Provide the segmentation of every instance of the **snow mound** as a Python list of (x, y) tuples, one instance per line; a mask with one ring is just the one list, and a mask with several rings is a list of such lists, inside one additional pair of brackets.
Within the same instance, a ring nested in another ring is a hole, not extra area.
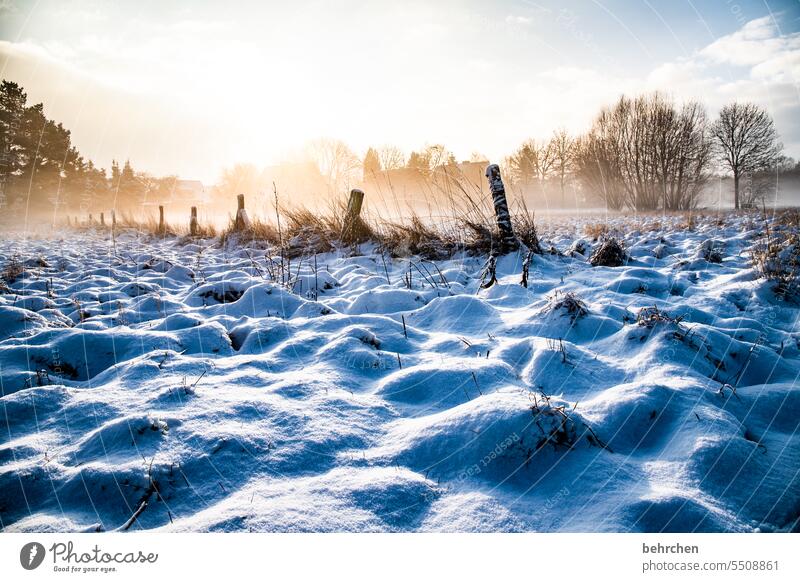
[(744, 216), (697, 218), (692, 228), (677, 228), (682, 217), (644, 218), (612, 217), (594, 242), (574, 236), (587, 230), (579, 219), (555, 220), (539, 233), (548, 252), (530, 259), (526, 287), (520, 284), (525, 255), (517, 252), (497, 259), (494, 285), (480, 287), (487, 258), (464, 255), (436, 262), (383, 256), (367, 243), (356, 257), (345, 249), (292, 258), (291, 268), (279, 273), (258, 245), (138, 237), (135, 233), (73, 232), (60, 239), (5, 238), (0, 243), (0, 258), (15, 268), (0, 289), (0, 524), (3, 531), (95, 531), (120, 529), (137, 512), (129, 530), (222, 531), (797, 531), (800, 514), (800, 340), (797, 304), (750, 263), (759, 227)]

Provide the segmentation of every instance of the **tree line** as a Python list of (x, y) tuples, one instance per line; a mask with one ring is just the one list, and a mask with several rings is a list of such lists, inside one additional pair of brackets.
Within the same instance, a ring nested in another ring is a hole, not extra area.
[[(623, 96), (615, 103), (601, 109), (588, 131), (578, 137), (557, 129), (548, 140), (527, 140), (501, 162), (504, 178), (512, 192), (557, 191), (563, 206), (568, 188), (581, 192), (585, 199), (595, 198), (611, 209), (656, 210), (686, 210), (696, 207), (712, 176), (732, 176), (734, 208), (754, 204), (775, 190), (778, 173), (800, 169), (784, 155), (771, 115), (755, 104), (734, 102), (723, 107), (716, 118), (710, 121), (703, 105), (695, 100), (679, 104), (660, 93), (632, 97)], [(114, 160), (108, 172), (83, 157), (71, 142), (70, 130), (45, 116), (42, 103), (29, 105), (23, 87), (5, 79), (0, 86), (0, 207), (24, 204), (31, 210), (138, 208), (146, 201), (168, 201), (176, 186), (177, 176), (157, 177), (133, 169), (128, 160), (121, 166)], [(323, 189), (334, 196), (382, 172), (402, 169), (424, 178), (433, 177), (436, 169), (457, 164), (454, 154), (440, 143), (406, 154), (395, 146), (370, 147), (362, 158), (339, 139), (318, 139), (307, 145), (304, 163), (294, 165), (312, 191)], [(215, 190), (220, 195), (270, 190), (274, 175), (244, 163), (225, 170)], [(475, 152), (469, 161), (486, 162), (485, 157)]]
[(9, 207), (14, 210), (24, 206), (31, 212), (65, 209), (90, 211), (103, 208), (136, 209), (149, 197), (163, 199), (174, 189), (177, 178), (173, 176), (157, 178), (143, 172), (135, 171), (128, 160), (122, 166), (113, 160), (108, 171), (83, 157), (72, 143), (70, 131), (61, 124), (46, 117), (42, 103), (29, 105), (24, 89), (16, 83), (4, 79), (0, 85), (0, 208)]
[[(658, 92), (632, 98), (623, 95), (615, 104), (603, 108), (585, 134), (574, 137), (561, 128), (544, 140), (527, 140), (502, 162), (503, 175), (511, 189), (521, 193), (537, 192), (546, 198), (546, 192), (558, 191), (561, 205), (565, 205), (568, 186), (616, 210), (688, 210), (697, 207), (712, 177), (728, 175), (733, 178), (733, 204), (736, 209), (757, 204), (776, 192), (779, 173), (800, 173), (800, 165), (782, 154), (783, 148), (771, 117), (764, 109), (752, 103), (734, 102), (723, 106), (715, 120), (710, 120), (703, 105), (695, 100), (679, 104)], [(396, 147), (368, 148), (361, 169), (364, 178), (389, 170), (406, 169), (427, 177), (435, 168), (457, 163), (453, 154), (442, 145), (436, 144), (406, 156)], [(358, 158), (339, 141), (335, 150), (344, 154), (342, 167), (358, 170)], [(486, 160), (478, 154), (473, 154), (471, 161)], [(331, 148), (328, 165), (337, 157)]]

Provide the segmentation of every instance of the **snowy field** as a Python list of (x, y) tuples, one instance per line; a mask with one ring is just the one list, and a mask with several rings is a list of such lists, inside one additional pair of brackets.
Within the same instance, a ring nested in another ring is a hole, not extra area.
[(678, 228), (685, 218), (609, 219), (631, 256), (624, 267), (592, 267), (587, 260), (595, 245), (578, 219), (540, 225), (544, 248), (560, 251), (533, 256), (527, 289), (519, 284), (524, 255), (504, 256), (497, 264), (498, 283), (484, 290), (479, 285), (485, 258), (464, 255), (436, 263), (388, 257), (371, 246), (292, 261), (290, 274), (282, 277), (263, 249), (120, 233), (114, 246), (107, 232), (71, 232), (54, 239), (5, 236), (0, 243), (0, 264), (20, 272), (0, 295), (0, 527), (6, 531), (83, 531), (152, 529), (174, 531), (796, 531), (800, 514), (800, 334), (798, 305), (781, 297), (752, 267), (749, 250), (764, 226), (757, 215), (699, 219), (694, 229)]

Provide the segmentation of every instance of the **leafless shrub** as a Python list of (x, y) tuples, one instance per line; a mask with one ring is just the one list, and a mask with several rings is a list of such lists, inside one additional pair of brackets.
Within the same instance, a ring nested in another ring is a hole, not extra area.
[(656, 306), (643, 308), (637, 313), (636, 323), (640, 326), (651, 328), (655, 327), (657, 324), (662, 323), (678, 324), (682, 321), (682, 317), (672, 317), (666, 312), (661, 310)]
[(553, 296), (549, 298), (550, 302), (546, 311), (563, 311), (565, 315), (569, 316), (572, 322), (588, 314), (588, 309), (585, 303), (573, 292), (561, 292), (557, 290)]
[(721, 250), (717, 244), (712, 240), (704, 240), (697, 249), (697, 256), (702, 258), (711, 263), (721, 263), (723, 259)]
[(759, 274), (766, 279), (775, 283), (774, 291), (778, 295), (785, 298), (797, 298), (800, 294), (800, 237), (795, 233), (790, 234), (781, 241), (774, 237), (767, 231), (753, 246), (750, 252), (753, 265)]
[(0, 274), (0, 284), (4, 282), (7, 286), (13, 284), (24, 272), (24, 266), (22, 261), (17, 254), (11, 256), (4, 266), (3, 269), (2, 274)]
[(627, 255), (623, 245), (616, 238), (610, 237), (604, 239), (594, 251), (590, 258), (590, 264), (593, 266), (600, 266), (615, 267), (622, 266), (627, 261)]

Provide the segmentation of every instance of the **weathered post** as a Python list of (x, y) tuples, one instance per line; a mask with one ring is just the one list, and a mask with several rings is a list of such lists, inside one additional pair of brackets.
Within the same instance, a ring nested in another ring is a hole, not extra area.
[(111, 211), (111, 221), (112, 227), (116, 227), (116, 218), (115, 211), (113, 208)]
[(190, 235), (194, 237), (197, 233), (197, 225), (198, 227), (197, 218), (197, 207), (192, 206), (190, 212), (190, 220), (189, 224), (190, 228)]
[(100, 226), (103, 227), (105, 226), (104, 215), (104, 214), (102, 211), (100, 214)]
[(91, 225), (93, 224), (93, 217), (91, 213), (88, 216), (88, 224)]
[(159, 220), (158, 233), (161, 234), (165, 234), (164, 208), (162, 205), (159, 205)]
[(356, 242), (358, 225), (360, 220), (360, 214), (365, 194), (361, 189), (352, 189), (350, 193), (350, 197), (348, 201), (345, 218), (343, 223), (342, 242), (348, 243), (351, 242)]
[(498, 252), (503, 253), (519, 249), (519, 242), (514, 235), (507, 201), (499, 167), (497, 164), (490, 164), (486, 169), (486, 176), (488, 180), (493, 200), (496, 218), (496, 224), (501, 238)]
[(245, 209), (244, 194), (238, 194), (237, 197), (237, 211), (235, 219), (235, 229), (240, 230), (245, 229), (250, 227), (250, 221)]

